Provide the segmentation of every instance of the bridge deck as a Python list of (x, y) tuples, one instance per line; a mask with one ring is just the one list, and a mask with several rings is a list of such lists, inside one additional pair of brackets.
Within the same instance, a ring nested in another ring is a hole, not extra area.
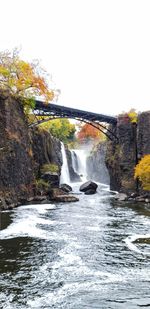
[(117, 118), (113, 116), (105, 115), (87, 111), (85, 111), (73, 108), (63, 106), (51, 103), (49, 104), (45, 104), (44, 102), (36, 100), (36, 102), (34, 110), (36, 111), (36, 115), (41, 115), (41, 112), (44, 114), (42, 115), (53, 116), (65, 117), (77, 119), (84, 119), (89, 120), (95, 122), (105, 122), (111, 124), (116, 124), (117, 122)]

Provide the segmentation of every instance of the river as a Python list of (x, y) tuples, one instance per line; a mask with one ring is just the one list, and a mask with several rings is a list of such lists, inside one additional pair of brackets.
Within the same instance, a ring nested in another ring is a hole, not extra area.
[[(150, 235), (148, 235), (150, 227), (150, 208), (143, 204), (136, 205), (129, 203), (118, 204), (113, 198), (113, 194), (109, 192), (108, 187), (99, 184), (98, 193), (94, 195), (88, 196), (80, 193), (79, 197), (80, 201), (75, 203), (36, 205), (21, 206), (10, 212), (8, 211), (1, 213), (0, 247), (0, 308), (15, 309), (44, 308), (63, 309), (118, 308), (145, 308), (150, 307)], [(74, 184), (74, 191), (78, 193), (79, 184)]]

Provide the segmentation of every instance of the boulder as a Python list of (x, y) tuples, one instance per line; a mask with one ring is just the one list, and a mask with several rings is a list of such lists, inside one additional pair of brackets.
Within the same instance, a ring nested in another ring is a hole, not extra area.
[(46, 172), (41, 176), (41, 180), (42, 179), (50, 184), (52, 188), (59, 187), (59, 177), (58, 173), (50, 172)]
[(65, 192), (60, 188), (52, 188), (49, 193), (50, 197), (50, 199), (55, 200), (56, 200), (57, 196), (61, 196), (66, 195), (68, 194)]
[(67, 184), (61, 184), (60, 189), (64, 190), (63, 191), (68, 193), (72, 191), (72, 187)]
[[(42, 202), (47, 199), (47, 196), (45, 195), (40, 196), (42, 195), (36, 195), (33, 199), (32, 201), (37, 202)], [(31, 202), (29, 199), (28, 202)]]
[(75, 202), (80, 200), (76, 197), (72, 195), (70, 195), (66, 192), (65, 192), (60, 188), (53, 188), (52, 190), (51, 188), (50, 195), (51, 200), (58, 202)]
[(59, 195), (55, 196), (55, 199), (53, 199), (57, 202), (76, 202), (80, 200), (76, 197), (71, 195)]
[(128, 198), (127, 194), (123, 193), (120, 193), (116, 194), (114, 198), (119, 201), (126, 201)]
[(86, 191), (85, 194), (86, 195), (91, 195), (96, 193), (96, 190), (94, 189), (90, 189)]
[(145, 202), (145, 197), (143, 196), (139, 196), (135, 198), (135, 201), (140, 202)]
[(85, 183), (81, 185), (79, 190), (82, 192), (85, 192), (92, 189), (94, 191), (95, 189), (95, 193), (98, 186), (96, 183), (91, 181), (88, 181), (86, 182)]

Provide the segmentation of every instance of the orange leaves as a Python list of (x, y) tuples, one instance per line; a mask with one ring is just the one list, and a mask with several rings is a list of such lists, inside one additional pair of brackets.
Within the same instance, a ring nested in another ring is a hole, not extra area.
[(47, 102), (54, 100), (54, 90), (49, 89), (48, 84), (46, 80), (46, 72), (41, 69), (38, 62), (34, 63), (29, 63), (24, 61), (19, 58), (18, 51), (14, 50), (12, 54), (8, 51), (0, 53), (0, 88), (7, 90), (13, 94), (23, 97), (29, 98), (33, 98), (40, 97)]
[(81, 126), (80, 130), (77, 135), (77, 136), (79, 140), (90, 139), (100, 139), (102, 135), (102, 133), (97, 129), (88, 124), (83, 124), (85, 125)]

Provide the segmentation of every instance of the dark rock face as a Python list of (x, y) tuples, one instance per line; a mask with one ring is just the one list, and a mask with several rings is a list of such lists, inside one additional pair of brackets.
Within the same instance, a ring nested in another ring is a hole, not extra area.
[(97, 192), (96, 191), (96, 190), (98, 186), (97, 184), (91, 181), (89, 181), (85, 182), (85, 183), (81, 185), (79, 190), (82, 192), (86, 192), (90, 190)]
[(119, 122), (118, 120), (118, 124), (114, 131), (118, 137), (118, 143), (116, 142), (109, 141), (107, 150), (106, 159), (106, 164), (108, 168), (110, 176), (110, 186), (111, 190), (121, 191), (125, 193), (132, 192), (136, 190), (136, 184), (134, 178), (134, 168), (136, 164), (136, 125), (129, 122)]
[(144, 112), (139, 115), (137, 124), (129, 122), (130, 120), (118, 118), (118, 122), (116, 127), (111, 127), (111, 130), (116, 134), (118, 138), (118, 142), (114, 141), (108, 141), (107, 147), (106, 160), (106, 164), (109, 171), (110, 179), (110, 186), (111, 190), (119, 191), (125, 193), (130, 194), (138, 190), (142, 193), (142, 190), (138, 183), (134, 178), (134, 169), (139, 159), (146, 154), (150, 154), (150, 138), (149, 140), (150, 132), (150, 112)]
[(105, 142), (101, 142), (95, 146), (92, 150), (89, 157), (87, 159), (87, 173), (90, 179), (92, 179), (95, 181), (97, 181), (105, 184), (109, 184), (110, 179), (109, 178), (109, 174), (105, 163), (106, 149), (106, 144)]
[(34, 180), (33, 167), (33, 163), (32, 150), (28, 127), (23, 111), (22, 105), (13, 98), (9, 96), (1, 95), (0, 96), (0, 196), (3, 196), (11, 205), (11, 202), (16, 203), (21, 196), (25, 198), (33, 194), (33, 184)]
[[(42, 165), (52, 163), (57, 164), (60, 170), (62, 163), (61, 146), (60, 142), (51, 136), (48, 132), (42, 131), (37, 128), (29, 129), (23, 110), (23, 106), (19, 100), (12, 97), (7, 94), (0, 93), (0, 202), (0, 208), (5, 209), (16, 206), (23, 202), (27, 201), (37, 194), (36, 189), (35, 180), (40, 176), (40, 169)], [(57, 175), (46, 175), (43, 177), (50, 177), (49, 180), (54, 186), (59, 185), (59, 177), (60, 171)]]
[(37, 129), (39, 128), (33, 128), (35, 129), (31, 129), (31, 134), (32, 146), (34, 163), (35, 169), (35, 173), (37, 177), (40, 176), (40, 167), (46, 164), (52, 163), (56, 164), (59, 168), (59, 175), (60, 173), (62, 163), (61, 144), (59, 140), (55, 138), (49, 133), (46, 131)]
[(144, 112), (140, 114), (138, 119), (137, 134), (137, 143), (138, 159), (139, 159), (145, 155), (148, 154), (150, 154), (150, 111), (146, 112)]
[(106, 164), (108, 168), (110, 175), (110, 186), (111, 190), (114, 190), (124, 192), (132, 192), (136, 190), (136, 184), (134, 178), (134, 168), (136, 164), (136, 125), (131, 123), (132, 122), (118, 122), (117, 128), (116, 129), (116, 133), (118, 137), (118, 143), (109, 141), (108, 144), (106, 159)]
[(41, 176), (41, 180), (42, 179), (48, 183), (49, 183), (52, 188), (59, 187), (59, 177), (58, 173), (47, 172), (45, 173)]

